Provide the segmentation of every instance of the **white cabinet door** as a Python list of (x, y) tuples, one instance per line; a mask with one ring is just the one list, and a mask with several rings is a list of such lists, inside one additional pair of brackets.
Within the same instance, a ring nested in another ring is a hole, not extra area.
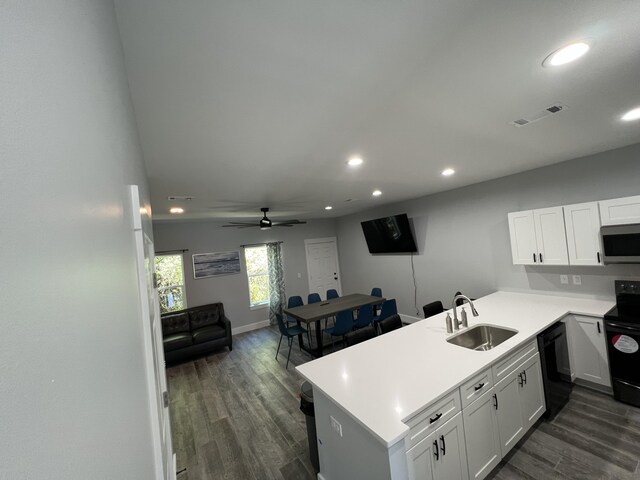
[(539, 209), (533, 211), (536, 236), (536, 242), (538, 249), (538, 263), (545, 265), (569, 265), (564, 218), (562, 207), (551, 207), (553, 208)]
[(440, 458), (433, 465), (433, 478), (436, 480), (466, 480), (469, 478), (467, 465), (467, 457), (465, 443), (465, 438), (462, 413), (459, 413), (436, 431), (436, 440), (440, 448)]
[(426, 437), (408, 451), (407, 454), (409, 477), (412, 480), (433, 480), (433, 464), (436, 459), (436, 455), (440, 457), (439, 445), (436, 441), (436, 431), (434, 433)]
[(570, 265), (602, 265), (600, 237), (600, 214), (597, 202), (586, 203), (566, 206), (563, 207), (565, 220), (569, 261)]
[(520, 390), (520, 400), (522, 408), (523, 420), (523, 424), (525, 432), (539, 419), (546, 410), (543, 386), (540, 365), (539, 354), (537, 354), (525, 362), (518, 370), (522, 376), (522, 384)]
[(566, 322), (569, 327), (569, 343), (571, 351), (572, 367), (577, 378), (605, 386), (611, 387), (606, 348), (606, 337), (601, 318), (578, 315), (569, 315)]
[(615, 225), (640, 223), (640, 196), (627, 197), (603, 201), (599, 202), (602, 225)]
[(536, 238), (533, 211), (528, 211), (508, 213), (508, 219), (512, 252), (513, 265), (532, 265), (538, 263), (537, 254), (538, 251), (536, 243)]
[(501, 453), (499, 432), (496, 411), (496, 400), (494, 396), (494, 388), (491, 388), (475, 401), (463, 410), (463, 414), (469, 475), (472, 480), (480, 480), (485, 478), (500, 461), (502, 457)]
[(495, 393), (497, 401), (497, 418), (499, 431), (501, 455), (504, 457), (522, 437), (525, 433), (522, 418), (523, 417), (520, 399), (520, 380), (519, 371), (514, 371), (498, 383), (495, 388)]

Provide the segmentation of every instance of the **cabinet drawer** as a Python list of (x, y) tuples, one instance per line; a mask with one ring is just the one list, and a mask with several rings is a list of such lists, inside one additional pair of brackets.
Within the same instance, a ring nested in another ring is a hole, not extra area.
[(409, 434), (405, 440), (407, 450), (411, 448), (438, 428), (459, 412), (461, 411), (461, 406), (459, 390), (456, 390), (430, 405), (409, 420), (405, 422), (410, 428)]
[(472, 403), (483, 394), (493, 387), (494, 383), (491, 367), (481, 372), (463, 384), (460, 388), (461, 401), (463, 409)]
[(537, 340), (532, 340), (523, 347), (519, 348), (518, 350), (501, 360), (492, 367), (493, 372), (493, 380), (496, 384), (527, 359), (538, 352)]

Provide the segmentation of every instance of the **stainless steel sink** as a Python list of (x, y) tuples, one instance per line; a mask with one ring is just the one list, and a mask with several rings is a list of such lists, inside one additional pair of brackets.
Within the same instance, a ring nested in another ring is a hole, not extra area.
[(497, 346), (518, 333), (518, 331), (490, 325), (477, 325), (461, 333), (447, 339), (447, 342), (466, 348), (478, 351), (487, 351)]

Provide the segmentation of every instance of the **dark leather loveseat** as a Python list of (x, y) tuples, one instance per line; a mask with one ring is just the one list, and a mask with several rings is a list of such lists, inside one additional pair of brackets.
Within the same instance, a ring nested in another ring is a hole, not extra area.
[(179, 311), (162, 314), (163, 341), (166, 363), (174, 363), (226, 346), (232, 351), (231, 323), (225, 316), (222, 302), (195, 307)]

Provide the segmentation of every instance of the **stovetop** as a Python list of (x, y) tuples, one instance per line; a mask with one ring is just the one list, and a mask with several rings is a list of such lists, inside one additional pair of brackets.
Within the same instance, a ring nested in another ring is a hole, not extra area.
[(605, 314), (605, 319), (622, 323), (640, 324), (640, 281), (615, 280), (616, 306)]

